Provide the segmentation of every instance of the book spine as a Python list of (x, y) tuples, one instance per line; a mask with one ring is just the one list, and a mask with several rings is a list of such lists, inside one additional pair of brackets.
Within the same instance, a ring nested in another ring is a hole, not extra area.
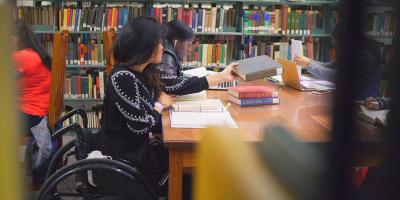
[(268, 105), (279, 104), (279, 98), (253, 98), (251, 99), (240, 99), (240, 105), (242, 106), (246, 106), (263, 105)]

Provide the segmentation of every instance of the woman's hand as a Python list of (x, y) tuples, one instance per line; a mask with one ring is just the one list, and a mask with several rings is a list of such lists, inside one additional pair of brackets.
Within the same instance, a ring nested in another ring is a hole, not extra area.
[(363, 104), (367, 109), (374, 110), (379, 110), (381, 109), (380, 106), (379, 102), (374, 98), (372, 97), (368, 97), (363, 103)]
[(238, 64), (239, 63), (231, 63), (221, 72), (214, 74), (213, 74), (206, 76), (207, 81), (209, 86), (211, 87), (212, 86), (218, 85), (219, 83), (226, 82), (230, 82), (235, 80), (236, 75), (235, 75), (233, 70), (235, 69)]
[(164, 92), (162, 92), (159, 97), (158, 102), (162, 104), (164, 107), (164, 109), (168, 108), (175, 103), (176, 99), (176, 97), (171, 95), (169, 95)]
[(302, 66), (303, 68), (308, 66), (311, 60), (311, 59), (304, 56), (301, 56), (295, 55), (293, 61), (294, 59), (294, 62), (298, 65)]
[(235, 75), (233, 70), (237, 67), (238, 63), (232, 63), (228, 65), (223, 71), (219, 73), (220, 75), (221, 82), (230, 82), (235, 80)]

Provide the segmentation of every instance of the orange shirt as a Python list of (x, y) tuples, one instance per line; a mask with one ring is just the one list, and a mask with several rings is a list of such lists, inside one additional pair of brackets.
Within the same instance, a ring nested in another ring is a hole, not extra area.
[(20, 73), (19, 82), (20, 90), (20, 94), (19, 98), (20, 102), (20, 110), (25, 113), (31, 115), (39, 116), (43, 116), (47, 114), (49, 106), (50, 91), (51, 73), (44, 64), (41, 59), (38, 53), (29, 48), (27, 49), (19, 50), (14, 53), (13, 58), (16, 64), (17, 69)]

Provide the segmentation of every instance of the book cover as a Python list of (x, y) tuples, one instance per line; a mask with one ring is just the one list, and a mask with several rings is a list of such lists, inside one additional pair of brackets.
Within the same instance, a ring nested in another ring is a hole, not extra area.
[(228, 93), (233, 96), (240, 99), (247, 98), (253, 98), (272, 97), (278, 97), (278, 92), (274, 86), (235, 86), (237, 87), (232, 87), (228, 88)]
[(281, 68), (279, 64), (275, 61), (266, 55), (261, 55), (263, 56), (259, 56), (245, 59), (237, 61), (239, 64), (235, 70), (235, 74), (236, 72), (243, 80), (247, 81), (259, 79), (264, 78), (268, 76), (272, 76), (280, 74)]
[(229, 96), (229, 101), (234, 103), (240, 106), (249, 106), (264, 105), (268, 105), (279, 104), (279, 98), (254, 98), (240, 99), (236, 98), (233, 96)]

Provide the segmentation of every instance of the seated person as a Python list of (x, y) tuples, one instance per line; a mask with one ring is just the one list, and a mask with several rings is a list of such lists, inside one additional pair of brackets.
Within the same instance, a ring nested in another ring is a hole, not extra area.
[[(377, 97), (379, 93), (380, 83), (380, 69), (379, 65), (380, 61), (380, 55), (378, 46), (376, 41), (368, 39), (363, 39), (361, 48), (365, 50), (360, 52), (360, 60), (362, 61), (363, 67), (359, 74), (359, 80), (363, 80), (358, 85), (358, 93), (356, 96), (356, 100), (362, 100), (368, 97)], [(331, 82), (335, 82), (335, 78), (336, 70), (338, 67), (336, 61), (331, 61), (326, 63), (322, 63), (303, 56), (294, 55), (294, 61), (299, 65), (306, 69), (310, 74), (319, 79), (326, 80)], [(341, 30), (341, 24), (336, 25), (332, 33), (332, 44), (335, 49), (339, 39), (339, 33)]]
[[(159, 195), (166, 191), (167, 176), (168, 168), (168, 151), (162, 144), (155, 146), (149, 143), (155, 139), (155, 134), (162, 134), (161, 123), (161, 113), (163, 109), (168, 107), (174, 103), (174, 98), (163, 93), (160, 81), (159, 81), (157, 64), (161, 62), (163, 48), (161, 40), (162, 26), (154, 18), (146, 17), (140, 17), (134, 19), (126, 25), (118, 35), (113, 48), (113, 55), (118, 64), (112, 69), (107, 82), (107, 90), (103, 104), (103, 108), (101, 120), (101, 130), (95, 137), (91, 145), (92, 150), (97, 150), (101, 151), (103, 155), (111, 156), (114, 160), (122, 160), (130, 164), (144, 174), (155, 188), (159, 189)], [(123, 187), (124, 184), (117, 184), (118, 187)], [(130, 185), (126, 185), (128, 192)]]
[(27, 146), (29, 157), (31, 157), (31, 162), (27, 162), (32, 169), (32, 179), (34, 187), (39, 187), (45, 180), (48, 163), (56, 149), (56, 141), (50, 142), (50, 132), (47, 128), (47, 123), (46, 116), (49, 110), (51, 74), (51, 58), (33, 32), (30, 26), (25, 22), (21, 20), (15, 20), (15, 33), (11, 38), (14, 52), (13, 57), (18, 74), (19, 90), (19, 107), (20, 113), (26, 125), (24, 130), (24, 134), (29, 134), (30, 138), (29, 142)]
[(221, 72), (200, 78), (196, 77), (187, 78), (185, 77), (181, 77), (181, 65), (186, 59), (188, 53), (188, 49), (192, 43), (194, 36), (193, 30), (186, 24), (182, 21), (178, 20), (174, 20), (167, 23), (165, 29), (164, 46), (164, 50), (161, 64), (159, 65), (161, 81), (165, 84), (165, 91), (170, 94), (182, 95), (200, 92), (207, 89), (211, 86), (215, 86), (222, 82), (233, 81), (235, 77), (231, 74), (233, 69), (237, 64), (233, 63), (229, 65)]

